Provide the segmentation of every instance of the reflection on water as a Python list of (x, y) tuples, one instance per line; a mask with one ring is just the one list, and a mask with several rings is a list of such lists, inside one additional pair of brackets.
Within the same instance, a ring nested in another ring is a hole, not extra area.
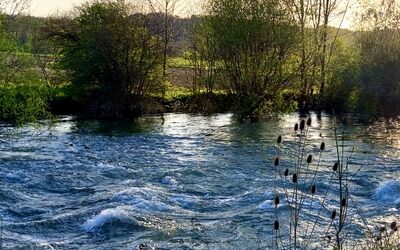
[[(257, 123), (238, 123), (231, 114), (221, 114), (208, 117), (184, 114), (167, 114), (162, 116), (149, 116), (130, 121), (81, 121), (68, 117), (49, 125), (18, 128), (4, 126), (0, 127), (0, 211), (4, 224), (3, 243), (6, 247), (72, 249), (78, 248), (103, 249), (135, 249), (142, 243), (148, 243), (164, 249), (204, 249), (207, 241), (211, 249), (239, 249), (270, 248), (272, 243), (273, 199), (273, 189), (275, 184), (273, 160), (278, 152), (275, 143), (278, 135), (283, 135), (282, 166), (292, 166), (297, 150), (294, 146), (298, 138), (293, 131), (293, 125), (301, 119), (295, 113), (276, 119)], [(351, 119), (335, 121), (331, 116), (324, 115), (319, 120), (313, 115), (313, 125), (308, 133), (307, 152), (316, 154), (322, 141), (326, 142), (327, 148), (322, 160), (322, 166), (329, 166), (336, 161), (335, 140), (333, 130), (336, 122), (338, 134), (344, 136), (343, 145), (347, 155), (354, 149), (350, 169), (356, 171), (361, 168), (361, 172), (352, 181), (350, 186), (360, 210), (371, 225), (396, 218), (400, 207), (400, 122), (383, 122), (370, 125), (362, 125)], [(319, 185), (323, 191), (328, 185), (324, 169)], [(349, 235), (362, 235), (362, 226), (354, 228)], [(354, 224), (361, 223), (355, 219)]]

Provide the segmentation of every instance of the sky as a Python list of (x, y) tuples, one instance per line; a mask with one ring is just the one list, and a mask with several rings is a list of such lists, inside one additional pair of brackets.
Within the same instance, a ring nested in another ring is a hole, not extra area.
[[(46, 16), (55, 14), (58, 12), (66, 12), (70, 10), (75, 6), (79, 5), (87, 1), (85, 0), (32, 0), (30, 14), (34, 16)], [(347, 18), (345, 18), (342, 24), (342, 28), (352, 28), (352, 9), (347, 14)], [(331, 25), (335, 26), (339, 26), (343, 17), (340, 15), (332, 20)], [(189, 0), (192, 2), (201, 2), (201, 0)], [(341, 3), (346, 2), (345, 0), (340, 0)], [(353, 4), (350, 5), (354, 8)], [(356, 1), (352, 0), (350, 1)]]
[[(31, 7), (30, 14), (34, 16), (39, 16), (43, 17), (58, 13), (59, 12), (66, 12), (70, 10), (75, 6), (79, 5), (85, 2), (87, 2), (87, 0), (31, 0)], [(200, 3), (203, 1), (201, 0), (189, 0), (189, 3)], [(186, 3), (185, 6), (187, 6), (187, 1), (183, 1), (181, 2)]]
[(51, 15), (57, 13), (57, 11), (61, 11), (62, 12), (67, 11), (71, 9), (75, 6), (85, 2), (85, 0), (32, 0), (30, 14), (34, 16), (46, 16)]

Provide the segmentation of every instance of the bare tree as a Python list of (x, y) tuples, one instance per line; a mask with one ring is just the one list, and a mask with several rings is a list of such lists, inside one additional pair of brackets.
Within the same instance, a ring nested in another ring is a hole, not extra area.
[(171, 46), (171, 42), (174, 32), (174, 21), (175, 17), (179, 15), (183, 12), (186, 7), (183, 5), (188, 3), (183, 0), (147, 0), (150, 6), (150, 10), (154, 13), (159, 14), (161, 27), (161, 33), (163, 37), (163, 76), (166, 77), (167, 64), (168, 54)]
[(29, 10), (30, 6), (30, 0), (0, 0), (0, 47), (2, 50), (0, 54), (0, 77), (3, 82), (9, 82), (21, 71), (24, 66), (19, 54), (14, 52), (19, 49), (18, 47), (18, 43), (16, 42), (16, 38), (9, 33), (7, 33), (5, 28), (6, 24), (6, 20), (15, 19), (19, 15)]
[[(317, 106), (320, 107), (321, 97), (323, 96), (327, 79), (326, 75), (327, 69), (334, 47), (335, 42), (341, 25), (346, 14), (349, 4), (348, 0), (346, 5), (340, 5), (340, 0), (288, 0), (284, 3), (291, 7), (291, 12), (299, 27), (299, 56), (300, 60), (299, 65), (300, 94), (299, 101), (300, 110), (307, 111), (310, 107), (312, 98), (315, 87), (319, 88), (319, 93)], [(342, 21), (337, 28), (336, 34), (330, 36), (330, 32), (333, 16), (342, 18)]]
[(0, 0), (0, 12), (8, 15), (14, 17), (20, 14), (29, 10), (31, 5), (31, 0)]

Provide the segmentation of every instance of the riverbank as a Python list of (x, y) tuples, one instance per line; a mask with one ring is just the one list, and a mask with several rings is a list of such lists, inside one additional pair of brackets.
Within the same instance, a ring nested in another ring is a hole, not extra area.
[[(112, 100), (100, 100), (93, 96), (85, 100), (76, 98), (67, 91), (63, 90), (52, 98), (49, 105), (51, 113), (55, 115), (74, 115), (87, 118), (122, 119), (134, 118), (141, 115), (151, 114), (172, 113), (170, 112), (209, 114), (220, 113), (225, 113), (233, 111), (235, 99), (234, 95), (228, 94), (222, 91), (210, 93), (203, 92), (193, 93), (188, 89), (180, 87), (175, 87), (167, 90), (164, 95), (156, 96), (138, 97), (133, 97), (129, 99), (123, 100), (119, 98)], [(125, 115), (118, 116), (122, 111)]]

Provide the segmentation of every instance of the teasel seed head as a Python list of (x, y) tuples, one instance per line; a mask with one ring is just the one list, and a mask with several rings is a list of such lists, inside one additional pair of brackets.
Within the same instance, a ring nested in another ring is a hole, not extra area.
[(347, 202), (346, 198), (342, 198), (341, 202), (341, 206), (344, 207), (346, 207), (347, 203)]
[(332, 214), (331, 215), (331, 219), (334, 220), (335, 219), (337, 214), (336, 210), (333, 210)]
[(390, 224), (390, 228), (394, 231), (398, 231), (397, 230), (398, 226), (397, 228), (397, 223), (398, 222), (394, 221)]
[(279, 196), (276, 196), (274, 202), (275, 205), (279, 205), (280, 204), (280, 200)]
[(278, 167), (280, 163), (280, 161), (279, 157), (276, 157), (274, 163), (275, 166)]
[(287, 168), (284, 173), (284, 176), (287, 177), (288, 177), (289, 173), (289, 169)]
[(322, 142), (320, 148), (321, 151), (324, 151), (325, 149), (325, 142)]
[(279, 225), (280, 227), (279, 222), (277, 219), (274, 223), (274, 228), (277, 232), (279, 229)]
[(314, 194), (316, 193), (316, 185), (313, 185), (311, 189), (311, 193)]
[(294, 127), (294, 131), (297, 132), (299, 128), (299, 124), (297, 122)]
[(337, 163), (335, 163), (333, 167), (333, 171), (337, 172), (336, 171), (338, 170), (339, 164)]
[(307, 120), (307, 126), (311, 126), (312, 120), (310, 116)]
[(297, 183), (298, 181), (298, 176), (295, 172), (295, 174), (293, 174), (293, 178), (292, 179), (293, 183)]
[(307, 163), (310, 164), (311, 163), (313, 158), (312, 155), (309, 155), (307, 158)]
[(277, 142), (279, 145), (282, 141), (282, 137), (280, 134), (277, 140)]
[(303, 120), (301, 120), (300, 125), (300, 129), (301, 131), (304, 130), (305, 126), (305, 121)]

